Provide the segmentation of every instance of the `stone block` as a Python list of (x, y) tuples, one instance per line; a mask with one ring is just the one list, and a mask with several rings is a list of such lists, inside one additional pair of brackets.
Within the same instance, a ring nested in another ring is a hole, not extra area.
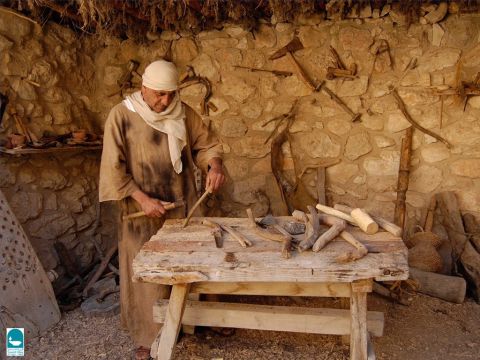
[(450, 152), (443, 143), (434, 143), (425, 146), (422, 148), (421, 153), (422, 157), (426, 162), (431, 163), (442, 161), (449, 158), (450, 156)]
[(370, 143), (369, 138), (367, 133), (363, 132), (363, 133), (356, 134), (348, 137), (344, 153), (347, 158), (351, 160), (354, 160), (368, 153), (373, 149)]
[(359, 172), (359, 168), (357, 164), (351, 164), (342, 162), (336, 165), (331, 166), (326, 169), (326, 173), (329, 180), (335, 182), (343, 184), (347, 183), (350, 179), (353, 176)]
[(369, 175), (378, 176), (398, 175), (399, 161), (400, 157), (398, 151), (388, 150), (384, 150), (380, 152), (380, 158), (374, 157), (368, 158), (364, 160), (363, 166), (366, 171)]
[(316, 129), (311, 132), (305, 135), (300, 145), (307, 155), (314, 158), (339, 157), (341, 149), (341, 145), (337, 141), (333, 140), (329, 135)]
[(247, 127), (241, 118), (237, 117), (230, 117), (225, 119), (224, 119), (221, 130), (221, 134), (226, 137), (240, 137), (244, 135), (247, 131)]
[(460, 159), (450, 164), (451, 171), (456, 175), (472, 178), (480, 178), (480, 159)]
[(262, 158), (266, 156), (270, 151), (270, 143), (264, 144), (265, 139), (262, 137), (248, 137), (246, 136), (241, 139), (235, 142), (233, 149), (234, 153), (238, 156), (254, 159), (257, 158)]
[(423, 193), (430, 193), (434, 191), (441, 183), (443, 178), (442, 175), (442, 170), (436, 167), (428, 165), (422, 165), (410, 173), (409, 186), (409, 190), (418, 192)]

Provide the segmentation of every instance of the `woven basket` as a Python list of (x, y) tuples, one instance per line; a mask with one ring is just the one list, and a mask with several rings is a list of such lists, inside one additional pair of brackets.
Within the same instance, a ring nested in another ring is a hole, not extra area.
[(443, 266), (443, 261), (441, 257), (434, 246), (428, 242), (424, 241), (419, 243), (415, 246), (413, 248), (409, 249), (408, 260), (410, 266), (425, 271), (434, 272), (440, 272)]

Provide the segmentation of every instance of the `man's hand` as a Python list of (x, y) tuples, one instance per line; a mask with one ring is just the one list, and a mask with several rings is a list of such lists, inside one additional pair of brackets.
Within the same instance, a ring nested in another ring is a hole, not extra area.
[(134, 198), (139, 204), (147, 217), (160, 217), (164, 215), (166, 211), (162, 204), (160, 200), (150, 197), (142, 191), (138, 190), (132, 194), (132, 198)]
[(212, 192), (216, 192), (225, 182), (225, 175), (223, 171), (222, 160), (219, 158), (214, 158), (209, 161), (210, 168), (207, 174), (206, 183), (206, 188), (212, 190)]

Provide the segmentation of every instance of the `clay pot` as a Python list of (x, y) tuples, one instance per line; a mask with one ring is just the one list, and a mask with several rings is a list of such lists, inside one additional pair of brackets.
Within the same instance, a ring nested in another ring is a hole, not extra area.
[(87, 131), (84, 129), (80, 129), (72, 132), (72, 138), (76, 141), (85, 141), (87, 138)]
[(410, 266), (424, 271), (435, 272), (441, 271), (443, 266), (443, 261), (436, 249), (440, 246), (442, 241), (436, 233), (428, 232), (417, 232), (409, 240), (413, 247), (409, 249), (408, 260)]
[(10, 134), (8, 137), (13, 148), (25, 145), (26, 141), (26, 136), (21, 134)]

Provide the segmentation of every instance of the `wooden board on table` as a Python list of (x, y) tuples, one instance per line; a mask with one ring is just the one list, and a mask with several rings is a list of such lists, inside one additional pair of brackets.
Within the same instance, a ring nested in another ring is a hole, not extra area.
[[(211, 228), (201, 224), (201, 219), (194, 218), (186, 228), (181, 228), (182, 220), (167, 220), (162, 228), (144, 245), (134, 261), (133, 265), (136, 281), (142, 281), (169, 284), (185, 282), (211, 281), (220, 282), (249, 282), (253, 281), (264, 282), (349, 282), (362, 279), (374, 278), (379, 281), (396, 280), (403, 280), (408, 278), (407, 250), (402, 240), (386, 232), (380, 232), (374, 235), (367, 235), (357, 228), (351, 227), (348, 230), (370, 249), (370, 253), (362, 259), (341, 265), (334, 260), (337, 256), (353, 249), (351, 245), (340, 239), (334, 240), (318, 253), (309, 251), (301, 253), (294, 251), (290, 259), (282, 259), (281, 254), (281, 243), (261, 239), (254, 234), (246, 218), (211, 218), (216, 222), (232, 226), (252, 241), (253, 247), (244, 248), (227, 233), (223, 233), (223, 248), (216, 248)], [(291, 217), (282, 217), (281, 221), (291, 220)]]

